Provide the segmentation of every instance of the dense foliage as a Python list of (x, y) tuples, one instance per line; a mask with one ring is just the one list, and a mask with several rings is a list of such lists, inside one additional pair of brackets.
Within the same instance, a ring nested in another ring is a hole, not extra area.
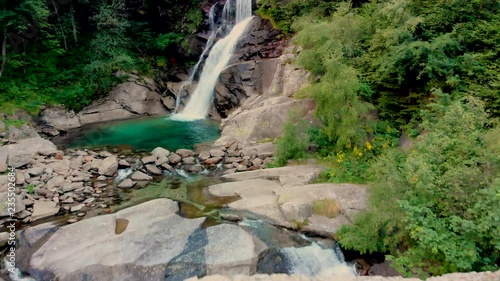
[(35, 113), (41, 105), (52, 103), (61, 103), (72, 109), (79, 109), (101, 95), (105, 95), (117, 80), (112, 74), (118, 70), (135, 70), (152, 74), (156, 71), (164, 71), (168, 66), (168, 61), (181, 60), (184, 54), (188, 53), (186, 40), (201, 23), (202, 15), (198, 0), (182, 1), (162, 1), (158, 0), (138, 1), (110, 0), (23, 0), (9, 1), (1, 0), (2, 8), (0, 12), (0, 38), (2, 42), (2, 60), (0, 70), (0, 108), (4, 111), (14, 107), (20, 107)]
[(500, 133), (499, 127), (493, 127), (484, 110), (483, 103), (476, 98), (469, 97), (453, 102), (450, 106), (444, 103), (432, 104), (428, 110), (423, 112), (423, 121), (420, 126), (427, 132), (417, 137), (413, 148), (407, 154), (394, 148), (381, 156), (373, 167), (373, 184), (371, 190), (371, 211), (359, 216), (354, 225), (346, 227), (339, 233), (340, 243), (346, 247), (358, 249), (362, 251), (380, 251), (392, 253), (393, 265), (402, 272), (424, 275), (429, 274), (436, 275), (458, 271), (474, 271), (495, 270), (500, 260), (500, 164), (500, 143), (497, 138)]
[[(498, 237), (500, 225), (500, 130), (496, 121), (500, 114), (499, 52), (500, 40), (500, 2), (493, 0), (466, 1), (462, 0), (382, 0), (363, 3), (347, 3), (339, 1), (270, 1), (260, 11), (274, 19), (275, 25), (289, 32), (298, 31), (293, 41), (302, 48), (297, 62), (312, 73), (312, 83), (300, 91), (300, 96), (314, 98), (318, 104), (316, 112), (320, 125), (309, 130), (310, 141), (317, 145), (319, 160), (331, 167), (319, 180), (335, 182), (369, 182), (371, 187), (370, 210), (359, 215), (352, 226), (342, 229), (338, 234), (342, 246), (364, 252), (386, 252), (399, 272), (423, 277), (457, 271), (497, 270), (500, 263), (500, 241)], [(414, 143), (398, 149), (402, 133)], [(291, 150), (278, 152), (278, 158), (300, 154)], [(298, 143), (288, 135), (281, 142)]]

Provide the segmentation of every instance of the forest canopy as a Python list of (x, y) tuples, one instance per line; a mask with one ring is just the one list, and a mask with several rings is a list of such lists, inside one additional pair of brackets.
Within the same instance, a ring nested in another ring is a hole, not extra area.
[(200, 1), (160, 0), (134, 1), (114, 0), (1, 0), (2, 8), (0, 12), (0, 34), (2, 41), (2, 58), (0, 70), (0, 108), (5, 112), (17, 107), (36, 113), (41, 106), (49, 104), (62, 104), (71, 109), (80, 109), (99, 97), (106, 95), (117, 80), (112, 74), (118, 70), (130, 71), (135, 70), (156, 77), (173, 65), (169, 62), (174, 59), (178, 62), (189, 61), (189, 38), (202, 23), (203, 17)]

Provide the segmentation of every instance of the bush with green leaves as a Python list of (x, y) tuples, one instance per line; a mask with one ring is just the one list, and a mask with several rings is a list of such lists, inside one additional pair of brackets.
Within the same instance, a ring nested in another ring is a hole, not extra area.
[(343, 247), (366, 252), (390, 252), (389, 259), (393, 260), (393, 266), (401, 272), (411, 275), (416, 274), (421, 276), (436, 275), (459, 271), (463, 272), (472, 271), (497, 270), (500, 259), (500, 162), (500, 143), (498, 137), (500, 130), (497, 123), (489, 119), (484, 107), (484, 103), (477, 98), (469, 97), (451, 102), (447, 95), (439, 95), (441, 101), (431, 104), (422, 114), (422, 134), (416, 139), (414, 145), (407, 154), (395, 148), (388, 151), (381, 156), (373, 167), (373, 182), (370, 192), (370, 210), (359, 215), (353, 225), (345, 227), (337, 234)]
[(275, 163), (271, 166), (282, 166), (286, 165), (288, 160), (294, 159), (297, 160), (306, 157), (307, 153), (307, 148), (309, 144), (309, 141), (307, 133), (307, 124), (305, 120), (301, 118), (301, 113), (297, 110), (293, 109), (290, 113), (289, 119), (284, 126), (282, 135), (278, 139), (276, 143), (276, 148)]

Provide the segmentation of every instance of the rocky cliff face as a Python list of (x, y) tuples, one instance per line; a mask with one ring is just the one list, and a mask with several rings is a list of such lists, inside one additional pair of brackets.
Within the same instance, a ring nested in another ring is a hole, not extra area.
[[(245, 146), (256, 144), (265, 140), (269, 141), (281, 135), (284, 123), (288, 120), (289, 114), (292, 109), (307, 118), (311, 117), (314, 109), (314, 101), (307, 99), (297, 100), (292, 97), (308, 80), (308, 73), (304, 70), (291, 63), (296, 54), (293, 47), (288, 47), (280, 58), (253, 62), (241, 62), (228, 67), (221, 76), (221, 80), (217, 87), (216, 100), (218, 104), (225, 105), (229, 104), (239, 106), (235, 109), (231, 109), (221, 112), (222, 116), (228, 115), (221, 123), (221, 138), (216, 143), (224, 143), (233, 138)], [(258, 77), (253, 84), (245, 82), (250, 77)], [(236, 97), (242, 97), (239, 101)]]

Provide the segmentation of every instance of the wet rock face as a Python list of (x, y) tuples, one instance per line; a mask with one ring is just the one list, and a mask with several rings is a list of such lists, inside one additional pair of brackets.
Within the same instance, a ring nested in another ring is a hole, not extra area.
[(283, 53), (283, 48), (282, 46), (284, 42), (282, 34), (279, 30), (274, 29), (270, 21), (259, 17), (255, 17), (250, 24), (245, 35), (240, 40), (237, 47), (237, 51), (234, 59), (242, 61), (277, 58)]
[(218, 115), (223, 118), (227, 118), (230, 112), (236, 108), (242, 105), (245, 100), (252, 96), (265, 94), (270, 87), (277, 68), (277, 64), (276, 60), (264, 60), (255, 62), (243, 62), (234, 64), (225, 69), (221, 74), (215, 89), (214, 108)]

